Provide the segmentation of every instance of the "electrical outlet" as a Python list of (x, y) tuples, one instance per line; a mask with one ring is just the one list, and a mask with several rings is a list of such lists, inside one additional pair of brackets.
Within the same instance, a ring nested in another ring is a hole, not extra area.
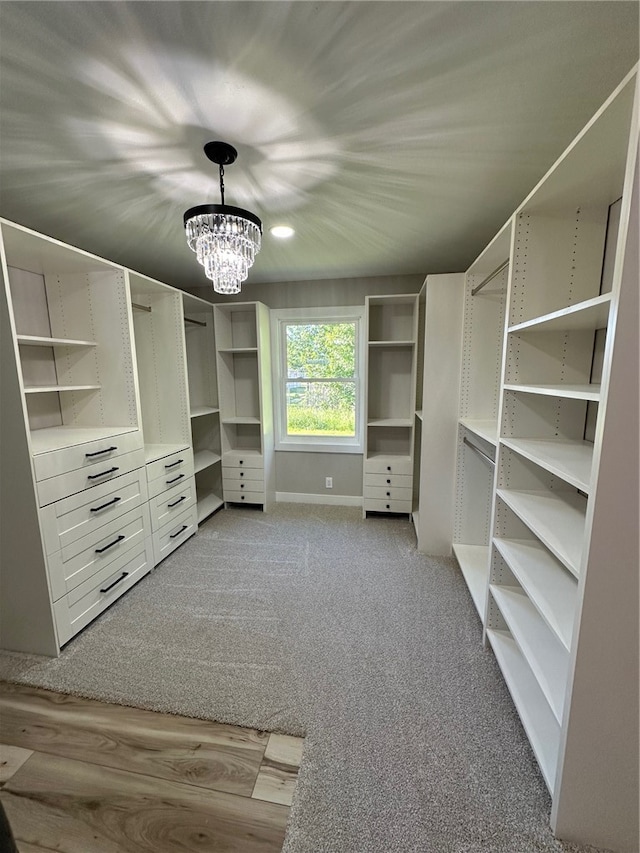
[(325, 487), (329, 489), (333, 488), (333, 481), (332, 477), (326, 477), (325, 482)]

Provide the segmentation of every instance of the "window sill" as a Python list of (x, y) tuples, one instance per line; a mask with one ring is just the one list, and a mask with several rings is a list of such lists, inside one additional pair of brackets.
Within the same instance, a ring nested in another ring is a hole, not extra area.
[(281, 442), (275, 444), (275, 452), (287, 452), (291, 451), (295, 452), (318, 453), (341, 453), (357, 455), (363, 455), (364, 451), (363, 447), (358, 444), (333, 443), (295, 442), (286, 443)]

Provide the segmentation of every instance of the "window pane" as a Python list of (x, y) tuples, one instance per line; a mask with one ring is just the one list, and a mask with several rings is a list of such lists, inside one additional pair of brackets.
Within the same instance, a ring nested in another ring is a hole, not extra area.
[(355, 335), (356, 325), (353, 321), (343, 323), (307, 323), (303, 324), (293, 323), (286, 325), (286, 344), (287, 378), (351, 378), (355, 376)]
[(354, 382), (318, 382), (297, 380), (286, 382), (286, 391), (287, 435), (332, 436), (355, 437), (355, 410), (356, 390)]

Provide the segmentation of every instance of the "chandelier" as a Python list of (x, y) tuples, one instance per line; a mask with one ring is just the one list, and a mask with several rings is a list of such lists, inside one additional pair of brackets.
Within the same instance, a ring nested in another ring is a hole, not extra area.
[(206, 276), (213, 282), (214, 289), (218, 294), (238, 294), (261, 247), (262, 222), (256, 215), (244, 209), (224, 204), (224, 167), (233, 163), (237, 157), (237, 150), (227, 142), (213, 141), (203, 146), (206, 157), (219, 166), (221, 203), (200, 205), (187, 210), (184, 215), (184, 224), (188, 245), (196, 254), (197, 260), (204, 268)]

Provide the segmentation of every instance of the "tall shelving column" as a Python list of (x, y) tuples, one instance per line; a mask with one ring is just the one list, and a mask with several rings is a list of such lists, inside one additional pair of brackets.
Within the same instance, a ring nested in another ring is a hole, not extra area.
[(428, 275), (420, 294), (420, 309), (424, 316), (419, 334), (416, 427), (416, 457), (420, 462), (415, 466), (413, 523), (416, 531), (418, 550), (425, 553), (450, 556), (453, 531), (454, 507), (454, 476), (456, 453), (456, 433), (459, 397), (459, 385), (455, 380), (460, 374), (465, 283), (464, 274)]
[(489, 554), (495, 458), (498, 430), (498, 415), (511, 235), (510, 219), (466, 272), (463, 343), (457, 451), (453, 550), (479, 616), (484, 623), (489, 579)]
[(637, 523), (629, 522), (625, 507), (637, 500), (637, 469), (626, 480), (627, 491), (616, 489), (603, 462), (616, 467), (624, 478), (625, 459), (637, 458), (637, 433), (632, 436), (621, 417), (629, 400), (623, 381), (612, 382), (614, 363), (623, 377), (635, 347), (635, 377), (637, 382), (637, 324), (620, 315), (620, 305), (637, 303), (638, 280), (624, 268), (631, 258), (637, 271), (637, 232), (628, 231), (638, 143), (636, 77), (633, 73), (618, 89), (516, 212), (502, 391), (486, 632), (553, 798), (552, 824), (560, 837), (623, 851), (637, 850), (638, 827), (637, 562)]
[(203, 300), (184, 294), (183, 299), (188, 377), (189, 385), (190, 417), (197, 499), (198, 523), (200, 524), (223, 505), (221, 431), (217, 381), (213, 305)]
[(196, 497), (189, 425), (189, 405), (181, 292), (138, 273), (128, 272), (134, 323), (136, 359), (140, 395), (150, 516), (153, 535), (154, 561), (156, 565), (197, 530), (195, 508)]
[(224, 503), (258, 505), (266, 512), (270, 502), (275, 500), (275, 468), (269, 313), (265, 305), (258, 302), (216, 305), (214, 309), (221, 433), (223, 489)]
[(413, 506), (413, 469), (416, 381), (416, 361), (418, 318), (418, 295), (410, 295), (366, 297), (367, 333), (366, 378), (366, 418), (363, 499), (363, 514), (374, 512), (411, 514)]

